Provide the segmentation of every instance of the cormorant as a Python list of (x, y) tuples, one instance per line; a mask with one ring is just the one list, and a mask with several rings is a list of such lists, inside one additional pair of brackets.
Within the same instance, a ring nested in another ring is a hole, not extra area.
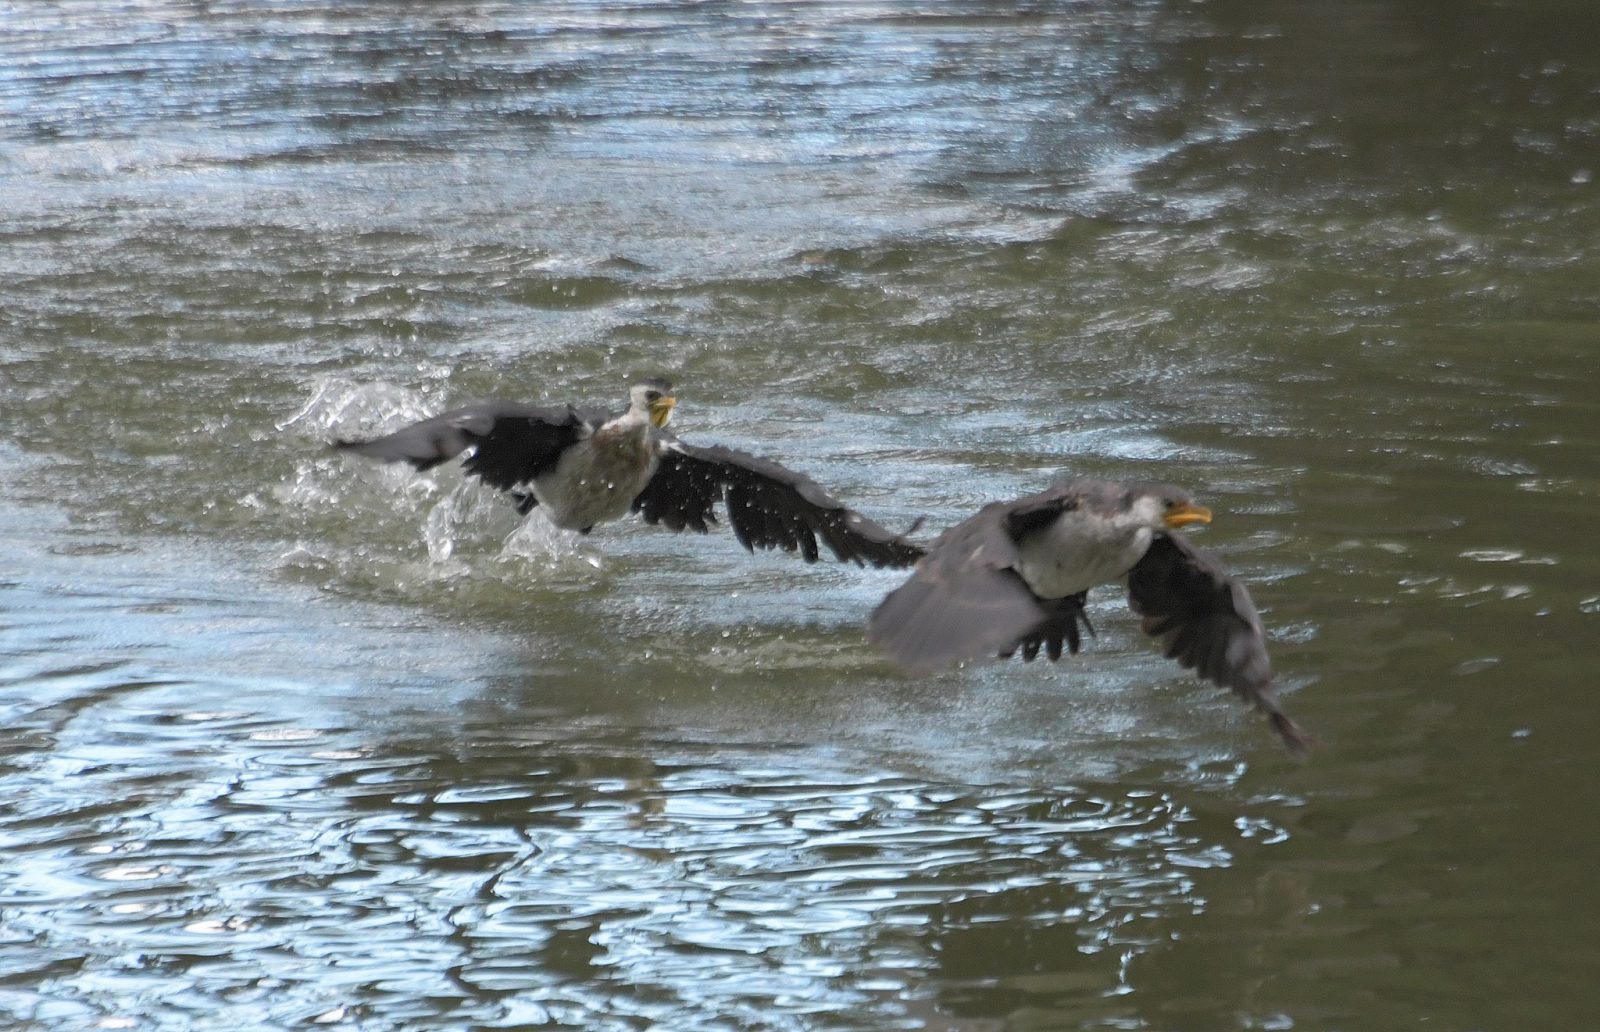
[(759, 547), (798, 551), (808, 563), (819, 559), (818, 538), (839, 560), (881, 567), (910, 567), (922, 554), (922, 549), (845, 506), (810, 478), (770, 460), (723, 447), (690, 445), (664, 430), (677, 399), (669, 382), (649, 378), (630, 387), (628, 409), (616, 416), (599, 409), (492, 401), (455, 409), (373, 439), (336, 441), (333, 447), (383, 461), (404, 461), (423, 471), (471, 449), (463, 471), (509, 493), (523, 515), (541, 506), (555, 526), (588, 534), (596, 524), (638, 511), (647, 523), (705, 532), (716, 522), (715, 505), (721, 501), (736, 539), (750, 552)]
[(937, 538), (905, 583), (888, 594), (869, 619), (869, 638), (906, 670), (924, 673), (960, 660), (997, 652), (1004, 659), (1020, 649), (1026, 661), (1035, 658), (1042, 647), (1052, 660), (1081, 649), (1081, 630), (1094, 634), (1083, 608), (1088, 588), (1126, 578), (1130, 607), (1141, 616), (1143, 632), (1159, 640), (1167, 657), (1237, 694), (1265, 714), (1291, 753), (1304, 756), (1310, 740), (1281, 708), (1271, 686), (1272, 672), (1260, 619), (1247, 589), (1212, 557), (1171, 532), (1190, 523), (1210, 523), (1211, 513), (1180, 488), (1162, 484), (1125, 484), (1076, 478), (1015, 501), (990, 503)]

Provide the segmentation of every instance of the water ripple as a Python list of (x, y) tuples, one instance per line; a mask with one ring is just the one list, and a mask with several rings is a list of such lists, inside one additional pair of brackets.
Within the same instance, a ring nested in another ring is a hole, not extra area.
[[(390, 743), (383, 758), (328, 747), (351, 739), (348, 731), (227, 712), (174, 713), (121, 703), (89, 734), (0, 780), (9, 799), (29, 798), (22, 779), (34, 779), (34, 805), (7, 809), (0, 826), (10, 859), (1, 904), (12, 939), (39, 943), (31, 963), (0, 970), (0, 985), (36, 984), (49, 997), (88, 1004), (135, 992), (157, 1013), (250, 1014), (246, 1023), (312, 1021), (337, 1009), (387, 1020), (467, 1019), (499, 1028), (534, 1009), (594, 1028), (623, 1027), (636, 1018), (678, 1027), (716, 1027), (770, 1012), (836, 1014), (858, 1007), (890, 1015), (931, 964), (925, 934), (953, 943), (1000, 911), (1028, 925), (1067, 932), (1078, 954), (1149, 947), (1157, 938), (1138, 929), (1153, 914), (1202, 906), (1191, 871), (1230, 863), (1229, 847), (1196, 835), (1187, 809), (1167, 793), (1067, 786), (1036, 790), (932, 783), (888, 773), (826, 780), (779, 763), (733, 766), (641, 742), (624, 754), (582, 739), (460, 756), (416, 743)], [(66, 779), (74, 798), (107, 801), (61, 810), (46, 785)], [(264, 1015), (255, 1010), (267, 985), (275, 1002)]]

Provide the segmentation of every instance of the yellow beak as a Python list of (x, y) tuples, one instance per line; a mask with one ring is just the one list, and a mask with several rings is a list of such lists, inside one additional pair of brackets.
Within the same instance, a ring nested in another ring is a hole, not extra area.
[(1175, 529), (1194, 523), (1207, 524), (1212, 521), (1212, 512), (1207, 508), (1202, 506), (1190, 504), (1185, 504), (1177, 506), (1166, 512), (1163, 518), (1163, 522), (1168, 529)]
[(669, 421), (671, 412), (676, 403), (676, 397), (670, 396), (665, 396), (654, 402), (649, 407), (649, 416), (653, 425), (658, 428), (664, 428)]

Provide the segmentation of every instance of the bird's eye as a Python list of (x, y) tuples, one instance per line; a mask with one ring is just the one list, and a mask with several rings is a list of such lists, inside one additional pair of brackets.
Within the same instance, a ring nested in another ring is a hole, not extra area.
[(651, 390), (646, 393), (646, 397), (647, 401), (652, 402), (659, 401), (662, 395), (659, 391)]

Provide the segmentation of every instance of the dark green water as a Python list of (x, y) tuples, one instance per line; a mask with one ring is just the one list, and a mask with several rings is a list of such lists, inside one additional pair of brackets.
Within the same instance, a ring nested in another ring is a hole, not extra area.
[[(1600, 999), (1595, 673), (1600, 561), (1588, 528), (1600, 493), (1600, 9), (1578, 2), (579, 3), (0, 3), (0, 1025), (8, 1029), (1135, 1029), (1587, 1029)], [(581, 539), (529, 522), (448, 472), (422, 478), (327, 457), (321, 443), (485, 396), (612, 403), (641, 372), (677, 381), (681, 434), (761, 452), (804, 470), (886, 524), (938, 527), (1067, 472), (1180, 482), (1219, 513), (1199, 538), (1249, 578), (1268, 624), (1286, 705), (1322, 743), (1307, 766), (1287, 759), (1258, 720), (1155, 656), (1112, 589), (1100, 593), (1091, 651), (1059, 666), (983, 663), (922, 680), (896, 676), (863, 642), (864, 617), (898, 575), (819, 566), (625, 522)]]

